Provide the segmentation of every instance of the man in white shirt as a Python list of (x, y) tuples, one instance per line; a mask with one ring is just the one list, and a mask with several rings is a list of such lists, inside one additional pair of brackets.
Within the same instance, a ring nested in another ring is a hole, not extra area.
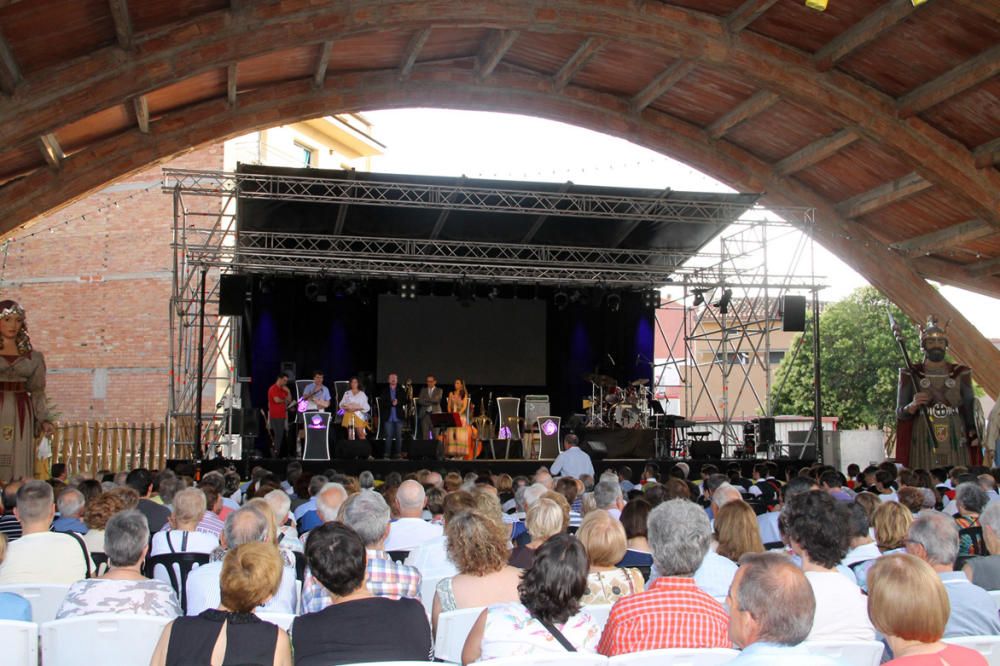
[[(206, 609), (217, 608), (220, 603), (220, 579), (223, 562), (220, 560), (203, 565), (192, 571), (188, 576), (186, 584), (187, 602), (187, 615), (197, 615)], [(222, 547), (228, 549), (247, 543), (266, 541), (268, 531), (268, 519), (257, 507), (244, 507), (234, 512), (227, 518), (221, 540)], [(297, 610), (297, 593), (295, 572), (294, 568), (285, 566), (283, 570), (282, 579), (277, 593), (257, 610), (294, 614)]]
[(578, 479), (585, 475), (594, 476), (594, 469), (592, 461), (589, 455), (579, 448), (577, 435), (569, 434), (563, 440), (564, 449), (553, 462), (551, 469), (551, 475), (569, 476)]
[(33, 479), (23, 484), (17, 491), (17, 502), (13, 513), (22, 526), (22, 537), (9, 544), (4, 561), (0, 566), (0, 584), (70, 584), (87, 577), (89, 556), (81, 538), (69, 533), (51, 532), (50, 528), (55, 512), (53, 489), (47, 482)]
[(425, 521), (421, 518), (426, 500), (425, 492), (422, 486), (416, 481), (411, 479), (403, 482), (398, 489), (396, 497), (400, 515), (399, 519), (391, 523), (389, 535), (385, 543), (385, 551), (408, 551), (418, 547), (431, 540), (441, 536), (443, 532), (442, 527)]

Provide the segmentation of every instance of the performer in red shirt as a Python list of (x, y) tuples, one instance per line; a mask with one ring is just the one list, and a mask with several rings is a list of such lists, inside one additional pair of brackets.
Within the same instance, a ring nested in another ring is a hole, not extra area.
[(288, 379), (284, 373), (278, 375), (276, 381), (268, 390), (268, 416), (269, 424), (272, 435), (272, 456), (279, 456), (283, 447), (287, 425), (287, 410), (291, 400), (291, 394), (287, 387)]

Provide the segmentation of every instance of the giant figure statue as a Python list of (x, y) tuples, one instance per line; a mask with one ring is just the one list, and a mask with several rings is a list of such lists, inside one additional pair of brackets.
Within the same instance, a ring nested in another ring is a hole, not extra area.
[(34, 439), (39, 433), (52, 434), (54, 428), (49, 421), (45, 391), (45, 362), (42, 354), (32, 348), (25, 321), (25, 312), (15, 301), (3, 300), (0, 304), (0, 479), (6, 480), (19, 477), (32, 478), (34, 469)]
[(982, 454), (976, 420), (975, 401), (970, 367), (947, 362), (945, 358), (948, 347), (946, 332), (939, 326), (936, 318), (932, 316), (922, 330), (921, 345), (924, 352), (924, 361), (900, 369), (896, 410), (898, 421), (896, 459), (907, 467), (930, 469), (936, 466), (982, 464)]

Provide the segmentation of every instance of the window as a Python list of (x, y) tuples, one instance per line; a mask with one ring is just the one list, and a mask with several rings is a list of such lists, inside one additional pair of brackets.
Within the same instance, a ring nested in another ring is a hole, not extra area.
[(772, 365), (777, 365), (781, 363), (786, 354), (786, 351), (770, 351), (769, 358), (769, 363)]
[(295, 146), (299, 155), (303, 166), (308, 167), (315, 166), (315, 153), (314, 149), (299, 143), (295, 142)]

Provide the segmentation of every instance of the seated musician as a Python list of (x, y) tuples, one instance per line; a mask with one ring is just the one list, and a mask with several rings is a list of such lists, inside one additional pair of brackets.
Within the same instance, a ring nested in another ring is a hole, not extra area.
[(345, 392), (339, 404), (339, 408), (343, 411), (342, 426), (348, 429), (348, 438), (352, 440), (356, 437), (362, 440), (366, 440), (366, 432), (368, 425), (368, 415), (370, 408), (366, 394), (360, 387), (358, 377), (351, 377), (349, 390)]
[[(313, 374), (313, 383), (305, 387), (301, 392), (300, 400), (305, 402), (305, 411), (326, 411), (329, 407), (331, 403), (331, 395), (329, 389), (323, 384), (324, 376), (321, 371), (317, 370)], [(300, 443), (305, 441), (305, 428), (303, 427), (298, 430), (297, 438)], [(301, 415), (298, 420), (298, 423), (302, 424)]]

